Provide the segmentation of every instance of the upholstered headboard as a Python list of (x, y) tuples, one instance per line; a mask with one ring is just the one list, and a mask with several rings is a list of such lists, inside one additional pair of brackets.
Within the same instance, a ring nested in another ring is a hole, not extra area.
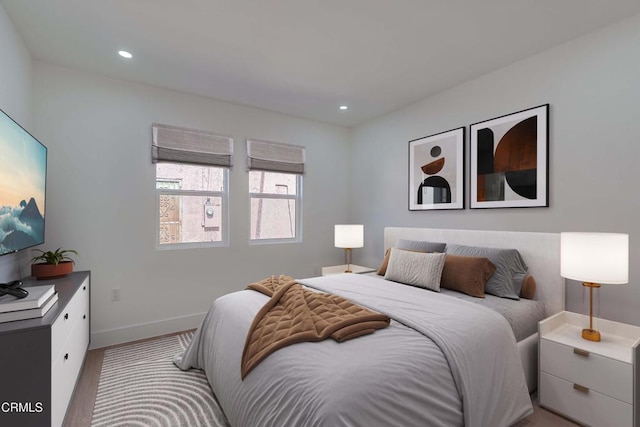
[(547, 316), (563, 311), (565, 307), (565, 287), (564, 280), (560, 275), (560, 233), (552, 233), (518, 232), (498, 231), (462, 230), (392, 227), (386, 227), (384, 231), (384, 238), (385, 248), (395, 246), (398, 239), (425, 240), (436, 242), (451, 243), (474, 246), (517, 249), (525, 260), (529, 268), (529, 273), (535, 278), (537, 286), (535, 299), (544, 302)]

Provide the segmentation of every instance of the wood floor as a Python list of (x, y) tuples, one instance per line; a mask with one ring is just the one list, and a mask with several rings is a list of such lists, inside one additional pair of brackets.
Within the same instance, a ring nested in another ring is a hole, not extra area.
[(105, 348), (90, 350), (87, 355), (75, 392), (72, 398), (64, 424), (65, 427), (77, 427), (90, 426), (102, 365)]
[[(91, 423), (93, 408), (95, 402), (105, 349), (116, 347), (130, 344), (132, 343), (121, 344), (121, 345), (96, 349), (89, 351), (73, 397), (64, 424), (65, 427), (89, 427)], [(528, 417), (516, 423), (513, 427), (566, 427), (578, 425), (539, 406), (537, 400), (537, 395), (534, 394), (533, 401), (534, 413)], [(175, 335), (184, 332), (179, 332), (171, 335)], [(135, 342), (146, 341), (148, 340), (141, 340)], [(149, 338), (154, 339), (159, 337)]]

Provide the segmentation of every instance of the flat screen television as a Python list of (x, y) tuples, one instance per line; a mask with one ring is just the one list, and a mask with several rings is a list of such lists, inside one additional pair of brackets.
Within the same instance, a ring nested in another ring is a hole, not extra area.
[(44, 243), (47, 148), (0, 109), (0, 256), (15, 252)]

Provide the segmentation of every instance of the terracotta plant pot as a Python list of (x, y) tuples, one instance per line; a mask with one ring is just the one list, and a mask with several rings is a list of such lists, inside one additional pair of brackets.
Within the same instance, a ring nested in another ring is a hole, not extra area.
[(32, 264), (31, 269), (31, 274), (39, 280), (63, 277), (73, 272), (73, 262), (69, 261), (65, 261), (58, 264), (46, 264), (44, 263)]

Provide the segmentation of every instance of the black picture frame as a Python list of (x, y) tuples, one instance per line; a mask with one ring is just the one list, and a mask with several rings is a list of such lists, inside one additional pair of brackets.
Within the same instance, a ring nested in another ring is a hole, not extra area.
[(494, 118), (470, 125), (470, 209), (529, 207), (549, 207), (549, 104), (544, 104), (539, 106)]
[(409, 211), (465, 209), (465, 126), (446, 131), (409, 141), (408, 193), (408, 207)]

